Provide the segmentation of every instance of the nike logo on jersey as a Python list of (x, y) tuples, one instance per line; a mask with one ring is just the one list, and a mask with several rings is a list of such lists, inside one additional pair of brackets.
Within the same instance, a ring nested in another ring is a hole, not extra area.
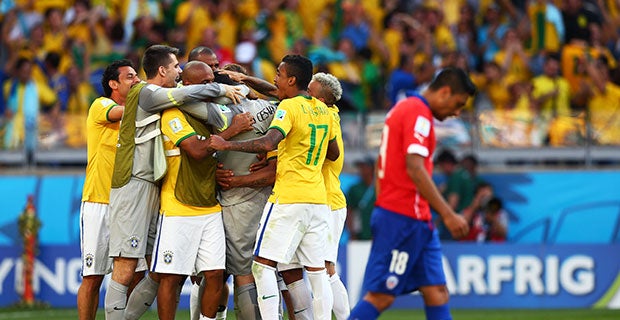
[(112, 309), (119, 311), (125, 310), (125, 307), (116, 307), (116, 306)]
[(267, 296), (263, 295), (262, 298), (262, 300), (264, 300), (278, 296), (276, 295), (271, 295)]

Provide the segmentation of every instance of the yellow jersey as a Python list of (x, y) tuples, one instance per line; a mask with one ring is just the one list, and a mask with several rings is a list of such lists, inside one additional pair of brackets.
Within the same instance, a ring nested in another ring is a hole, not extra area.
[(120, 121), (112, 122), (108, 119), (108, 115), (111, 109), (118, 105), (114, 100), (104, 97), (98, 97), (91, 105), (89, 109), (86, 123), (87, 141), (87, 162), (85, 179), (82, 196), (82, 201), (108, 204), (111, 186), (111, 180), (115, 158), (118, 133)]
[(336, 138), (333, 122), (333, 117), (324, 103), (315, 98), (306, 96), (297, 96), (292, 98), (281, 100), (270, 127), (279, 130), (285, 138), (278, 143), (278, 155), (275, 185), (269, 201), (273, 203), (277, 202), (282, 204), (299, 203), (328, 204), (323, 176), (321, 171), (326, 155), (329, 141)]
[(346, 199), (340, 185), (339, 175), (342, 171), (344, 163), (344, 149), (342, 133), (340, 124), (339, 109), (335, 105), (328, 108), (328, 109), (333, 117), (333, 127), (332, 131), (334, 131), (340, 152), (340, 156), (334, 161), (329, 160), (325, 161), (322, 168), (322, 172), (325, 184), (328, 204), (333, 212), (334, 211), (346, 207)]
[(160, 211), (162, 215), (169, 216), (197, 216), (215, 213), (221, 211), (221, 207), (219, 204), (209, 207), (203, 207), (187, 205), (179, 201), (175, 195), (175, 189), (178, 177), (178, 173), (181, 163), (179, 144), (186, 139), (197, 134), (187, 121), (185, 115), (177, 108), (163, 110), (161, 121), (161, 130), (164, 135), (164, 149), (166, 154), (167, 170), (161, 189), (161, 198)]

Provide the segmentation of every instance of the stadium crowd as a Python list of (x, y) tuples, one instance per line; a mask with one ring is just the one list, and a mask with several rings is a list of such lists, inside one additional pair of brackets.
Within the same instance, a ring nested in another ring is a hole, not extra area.
[(343, 113), (343, 128), (347, 128), (346, 113), (386, 112), (398, 99), (424, 88), (441, 67), (456, 66), (469, 70), (480, 91), (461, 120), (451, 120), (437, 126), (438, 136), (449, 144), (466, 145), (476, 138), (481, 145), (497, 147), (576, 146), (585, 144), (620, 145), (620, 89), (616, 69), (619, 54), (620, 2), (615, 0), (435, 0), (318, 0), (310, 1), (288, 0), (164, 0), (99, 1), (14, 0), (3, 1), (0, 10), (2, 25), (0, 123), (3, 149), (68, 146), (82, 149), (86, 143), (84, 125), (89, 104), (102, 93), (100, 81), (103, 68), (114, 59), (127, 58), (140, 65), (139, 57), (149, 45), (164, 43), (181, 49), (180, 62), (184, 63), (189, 49), (202, 45), (215, 49), (222, 66), (234, 62), (246, 67), (251, 74), (268, 81), (274, 79), (277, 62), (288, 52), (309, 56), (318, 71), (330, 72), (340, 80), (344, 90), (339, 106)]

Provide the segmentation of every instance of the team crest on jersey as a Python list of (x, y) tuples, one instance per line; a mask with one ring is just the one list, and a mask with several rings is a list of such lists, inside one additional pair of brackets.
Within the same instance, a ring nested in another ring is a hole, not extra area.
[(173, 132), (173, 133), (177, 133), (181, 131), (183, 128), (183, 126), (179, 118), (174, 118), (168, 122), (169, 126)]
[(286, 111), (284, 110), (277, 110), (276, 113), (275, 118), (279, 120), (283, 120), (286, 114)]
[(388, 290), (392, 290), (398, 285), (399, 281), (398, 277), (394, 275), (392, 275), (388, 277), (386, 281), (386, 287)]
[(424, 137), (428, 137), (430, 132), (431, 125), (430, 121), (426, 118), (421, 116), (418, 116), (415, 123), (414, 132), (416, 134), (418, 134)]
[(137, 248), (139, 244), (140, 241), (139, 241), (138, 237), (134, 236), (132, 236), (131, 238), (130, 236), (129, 243), (130, 241), (130, 246), (133, 248)]
[(218, 104), (218, 106), (221, 112), (228, 113), (232, 112), (231, 111), (231, 109), (224, 105)]
[(163, 254), (163, 259), (164, 263), (169, 264), (172, 262), (173, 258), (173, 252), (169, 251), (164, 251)]
[(90, 268), (91, 267), (92, 267), (94, 261), (94, 257), (93, 255), (89, 253), (90, 254), (86, 254), (84, 259), (86, 267)]

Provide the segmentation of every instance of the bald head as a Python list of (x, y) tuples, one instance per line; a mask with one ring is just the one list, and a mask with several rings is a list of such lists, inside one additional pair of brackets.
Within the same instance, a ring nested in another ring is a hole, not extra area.
[(191, 61), (186, 64), (183, 70), (182, 76), (182, 80), (184, 85), (198, 84), (204, 84), (213, 82), (215, 77), (212, 69), (205, 63), (201, 61)]

